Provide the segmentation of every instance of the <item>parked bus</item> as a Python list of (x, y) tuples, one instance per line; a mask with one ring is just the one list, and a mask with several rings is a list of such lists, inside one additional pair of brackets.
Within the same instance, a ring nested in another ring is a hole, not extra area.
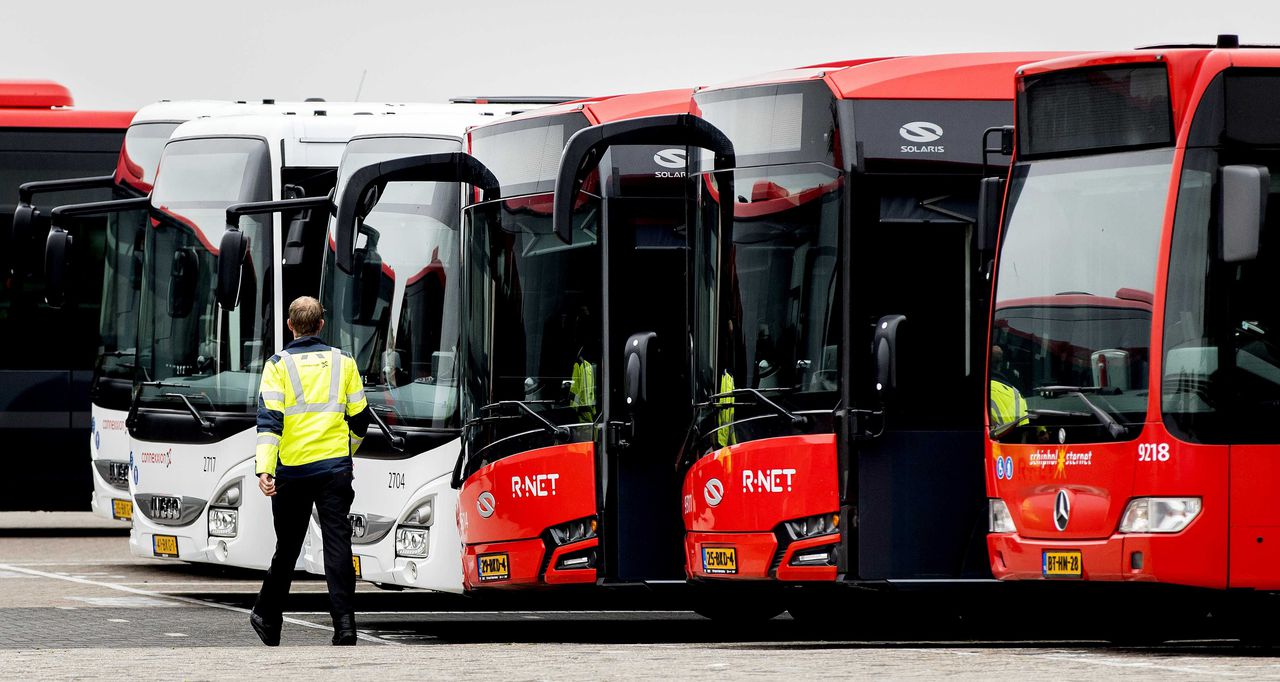
[(1271, 491), (1280, 471), (1280, 228), (1276, 175), (1280, 165), (1280, 129), (1273, 112), (1280, 99), (1280, 49), (1241, 49), (1235, 36), (1220, 36), (1217, 46), (1168, 46), (1118, 53), (1081, 55), (1025, 66), (1017, 72), (1016, 155), (1005, 202), (992, 317), (986, 484), (990, 497), (990, 568), (998, 579), (1121, 581), (1239, 590), (1274, 590), (1279, 586), (1280, 516)]
[[(383, 183), (376, 199), (367, 205), (360, 230), (338, 230), (330, 219), (320, 298), (328, 315), (322, 335), (329, 344), (353, 354), (365, 383), (365, 394), (379, 423), (370, 429), (354, 458), (354, 499), (350, 513), (356, 576), (383, 586), (416, 587), (460, 593), (462, 582), (455, 517), (457, 493), (449, 485), (458, 450), (458, 392), (454, 362), (459, 340), (460, 301), (458, 295), (462, 187), (455, 179)], [(414, 155), (461, 153), (463, 136), (467, 128), (533, 105), (518, 103), (539, 98), (500, 98), (507, 103), (414, 105), (414, 112), (364, 119), (348, 143), (340, 164), (334, 197), (317, 197), (315, 208), (329, 212), (340, 202), (349, 180), (368, 167)], [(321, 528), (314, 517), (302, 552), (308, 571), (324, 573)], [(230, 209), (236, 213), (256, 209), (252, 203)]]
[[(656, 117), (648, 122), (651, 132), (690, 149), (692, 382), (696, 413), (680, 456), (685, 570), (689, 578), (706, 586), (731, 583), (764, 589), (753, 598), (706, 600), (698, 606), (707, 615), (723, 617), (773, 616), (783, 609), (780, 584), (843, 583), (898, 585), (991, 579), (983, 546), (986, 506), (981, 472), (983, 332), (987, 297), (986, 263), (992, 252), (978, 229), (978, 194), (986, 164), (985, 131), (1011, 121), (1013, 91), (1009, 77), (1019, 65), (1048, 57), (1041, 52), (922, 56), (825, 64), (697, 90), (691, 110), (720, 135), (690, 142), (691, 117)], [(589, 144), (571, 143), (563, 161), (564, 189), (612, 142), (638, 134), (635, 121), (579, 133)], [(807, 616), (806, 602), (794, 603), (793, 614)]]
[[(104, 239), (98, 331), (99, 345), (89, 385), (90, 417), (89, 449), (93, 486), (90, 508), (99, 516), (129, 521), (132, 516), (132, 501), (128, 494), (129, 442), (125, 421), (131, 398), (136, 346), (137, 306), (141, 284), (142, 241), (147, 217), (145, 207), (105, 214), (105, 231), (101, 236), (81, 230), (81, 238), (93, 245)], [(15, 221), (46, 221), (48, 210), (33, 205), (36, 196), (48, 193), (63, 196), (71, 185), (83, 189), (110, 189), (113, 200), (135, 199), (149, 194), (163, 146), (179, 123), (215, 113), (245, 112), (250, 105), (218, 101), (161, 102), (144, 107), (133, 117), (119, 151), (115, 170), (112, 175), (23, 183)], [(60, 308), (68, 301), (46, 300), (46, 304)], [(104, 221), (102, 215), (85, 218), (98, 224)], [(83, 292), (68, 292), (72, 298), (83, 298)]]
[(59, 310), (44, 303), (40, 269), (31, 265), (41, 262), (48, 213), (32, 214), (16, 235), (12, 227), (21, 185), (36, 180), (65, 182), (56, 196), (58, 201), (93, 201), (111, 198), (107, 184), (84, 185), (66, 180), (110, 175), (133, 112), (77, 110), (68, 88), (50, 81), (0, 81), (0, 226), (5, 246), (0, 252), (0, 270), (5, 277), (0, 299), (0, 428), (7, 446), (18, 452), (40, 454), (14, 458), (9, 474), (0, 485), (0, 510), (82, 510), (93, 486), (85, 444), (89, 439), (91, 420), (88, 393), (98, 345), (94, 331), (98, 328), (100, 288), (99, 268), (103, 258), (102, 237), (77, 244), (76, 257), (84, 265), (75, 286), (83, 305)]
[[(578, 203), (569, 235), (556, 235), (551, 226), (556, 166), (564, 145), (575, 131), (600, 122), (688, 110), (690, 90), (679, 90), (578, 101), (546, 108), (476, 128), (468, 136), (470, 154), (435, 162), (440, 172), (454, 168), (473, 186), (463, 219), (461, 384), (462, 388), (462, 450), (452, 482), (459, 490), (457, 521), (463, 549), (463, 577), (467, 591), (651, 578), (680, 578), (678, 491), (670, 458), (639, 455), (661, 441), (628, 441), (629, 435), (606, 426), (610, 408), (606, 400), (607, 347), (624, 344), (631, 328), (661, 329), (672, 342), (669, 383), (651, 388), (654, 397), (684, 396), (684, 267), (683, 149), (643, 146), (610, 154), (607, 173), (591, 181), (596, 195)], [(611, 553), (598, 539), (626, 536), (626, 551)], [(676, 398), (665, 403), (682, 423), (688, 401)], [(348, 188), (348, 197), (377, 182), (373, 175)], [(631, 459), (618, 454), (629, 446)]]

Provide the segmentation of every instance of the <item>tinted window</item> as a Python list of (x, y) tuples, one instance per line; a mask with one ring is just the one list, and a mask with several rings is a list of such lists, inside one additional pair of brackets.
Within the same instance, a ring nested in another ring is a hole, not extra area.
[(1022, 80), (1022, 90), (1017, 98), (1020, 156), (1025, 157), (1087, 153), (1092, 151), (1172, 145), (1174, 136), (1167, 73), (1162, 63), (1057, 71), (1026, 77)]

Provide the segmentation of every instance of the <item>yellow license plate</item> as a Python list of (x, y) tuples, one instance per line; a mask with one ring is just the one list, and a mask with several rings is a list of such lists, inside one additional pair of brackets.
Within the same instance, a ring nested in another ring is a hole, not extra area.
[(736, 549), (731, 547), (704, 547), (702, 553), (703, 571), (708, 574), (737, 574)]
[(501, 553), (485, 554), (477, 557), (478, 565), (478, 572), (480, 581), (488, 581), (505, 580), (510, 578), (510, 566), (508, 553)]
[(153, 535), (153, 552), (155, 556), (176, 558), (179, 556), (178, 549), (178, 541), (176, 536), (166, 535)]
[(362, 578), (361, 563), (361, 558), (357, 555), (352, 555), (352, 561), (355, 574), (355, 577)]
[(1044, 577), (1073, 578), (1081, 578), (1083, 565), (1081, 551), (1077, 550), (1054, 550), (1042, 552), (1042, 571)]
[(132, 500), (113, 499), (112, 502), (113, 517), (118, 520), (131, 520), (133, 509)]

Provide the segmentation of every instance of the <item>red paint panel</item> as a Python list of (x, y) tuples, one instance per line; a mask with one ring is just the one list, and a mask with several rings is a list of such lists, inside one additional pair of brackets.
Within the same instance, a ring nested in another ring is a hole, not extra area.
[[(596, 511), (595, 488), (594, 443), (585, 442), (552, 446), (509, 456), (482, 468), (468, 478), (459, 493), (458, 519), (462, 542), (466, 545), (501, 542), (537, 538), (550, 526), (594, 515)], [(493, 496), (493, 514), (487, 518), (479, 514), (478, 497), (487, 492)]]
[(793, 582), (806, 581), (834, 581), (837, 576), (837, 570), (835, 566), (791, 566), (790, 562), (796, 554), (801, 553), (821, 547), (829, 547), (833, 550), (839, 542), (839, 535), (837, 534), (792, 542), (785, 551), (780, 564), (776, 572), (776, 578), (781, 581)]
[(1280, 505), (1276, 504), (1276, 487), (1280, 477), (1280, 447), (1272, 445), (1237, 445), (1230, 447), (1230, 586), (1235, 587), (1247, 587), (1261, 589), (1280, 589)]
[(1065, 52), (1011, 52), (1007, 53), (972, 53), (917, 56), (886, 59), (832, 72), (825, 77), (835, 93), (844, 99), (1012, 100), (1014, 95), (1014, 75), (1021, 65), (1074, 54)]
[(59, 128), (125, 130), (133, 118), (134, 112), (120, 111), (89, 111), (54, 109), (0, 109), (0, 128)]
[(597, 569), (570, 569), (558, 570), (556, 567), (562, 556), (599, 547), (598, 537), (589, 539), (555, 548), (552, 553), (544, 578), (545, 583), (552, 585), (575, 584), (590, 584), (595, 582), (597, 577)]
[[(835, 434), (816, 434), (756, 440), (727, 447), (696, 462), (685, 476), (683, 487), (683, 514), (686, 530), (693, 532), (771, 532), (783, 521), (839, 511)], [(721, 491), (717, 500), (716, 488)]]
[[(538, 583), (541, 564), (545, 549), (542, 540), (537, 538), (529, 540), (480, 544), (463, 546), (464, 589), (527, 587)], [(478, 559), (480, 555), (506, 553), (509, 561), (509, 579), (480, 581)]]
[[(689, 577), (722, 580), (761, 580), (770, 578), (769, 568), (777, 549), (777, 541), (772, 532), (756, 533), (710, 533), (688, 532), (685, 539), (686, 557), (686, 573)], [(708, 574), (703, 570), (702, 551), (703, 546), (714, 547), (732, 547), (736, 550), (737, 574)]]

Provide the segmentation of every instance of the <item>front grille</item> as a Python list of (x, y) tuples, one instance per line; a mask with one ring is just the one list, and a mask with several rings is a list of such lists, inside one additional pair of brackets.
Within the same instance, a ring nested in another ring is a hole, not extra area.
[(113, 486), (119, 488), (127, 488), (128, 484), (129, 470), (129, 466), (127, 462), (108, 462), (106, 480)]

